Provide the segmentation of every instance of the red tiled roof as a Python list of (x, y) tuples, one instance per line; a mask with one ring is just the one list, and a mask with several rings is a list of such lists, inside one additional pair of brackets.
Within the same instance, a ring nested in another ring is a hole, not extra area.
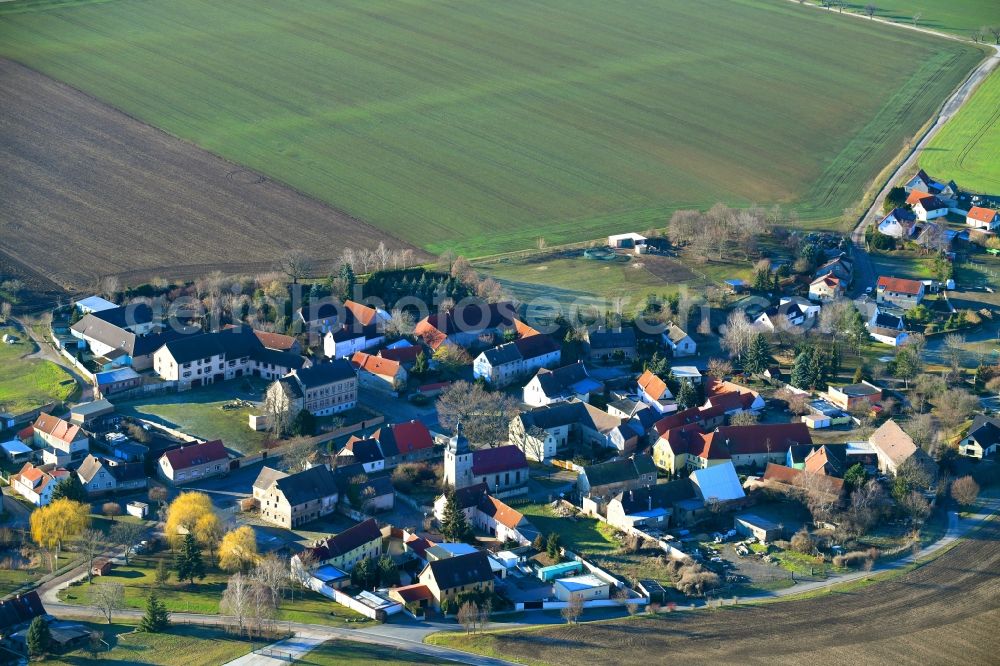
[(410, 346), (393, 349), (383, 349), (378, 352), (379, 356), (396, 362), (402, 364), (406, 364), (415, 363), (417, 357), (421, 351), (420, 346)]
[(34, 429), (48, 434), (62, 441), (69, 443), (75, 440), (80, 433), (80, 426), (71, 424), (59, 418), (44, 413), (39, 415), (33, 426)]
[(389, 359), (359, 351), (354, 353), (351, 359), (352, 363), (360, 369), (379, 376), (394, 378), (399, 373), (400, 367), (399, 363)]
[(877, 283), (877, 287), (884, 290), (895, 293), (914, 295), (918, 294), (923, 285), (920, 281), (910, 279), (881, 276)]
[(986, 223), (991, 223), (998, 213), (998, 211), (987, 208), (975, 206), (970, 209), (966, 217)]
[(844, 479), (823, 475), (813, 475), (809, 472), (769, 462), (766, 467), (762, 480), (770, 482), (793, 486), (801, 486), (806, 480), (806, 475), (810, 474), (815, 482), (817, 488), (833, 495), (839, 496), (843, 490)]
[(291, 336), (270, 332), (254, 330), (255, 335), (265, 348), (282, 351), (287, 351), (293, 348), (296, 342), (295, 338)]
[(364, 326), (368, 326), (375, 320), (377, 313), (377, 309), (347, 299), (344, 303), (344, 307), (351, 312), (358, 321)]
[(426, 425), (419, 421), (413, 421), (392, 425), (391, 427), (397, 448), (401, 454), (404, 454), (433, 447), (433, 439)]
[(650, 371), (646, 370), (638, 379), (638, 385), (651, 399), (658, 400), (662, 398), (667, 389), (666, 382)]
[(655, 422), (653, 426), (659, 436), (661, 436), (669, 430), (691, 424), (696, 424), (702, 422), (702, 410), (696, 407), (692, 407), (687, 409), (678, 411), (668, 415)]
[(506, 327), (517, 328), (514, 306), (508, 302), (489, 304), (472, 304), (459, 308), (454, 308), (442, 313), (434, 313), (423, 319), (415, 326), (414, 335), (420, 338), (430, 347), (436, 351), (449, 335), (461, 332), (481, 332), (485, 330)]
[(426, 585), (420, 583), (395, 588), (390, 591), (394, 593), (405, 603), (412, 603), (432, 599), (433, 595), (430, 590)]
[(423, 558), (427, 549), (436, 545), (434, 542), (422, 537), (416, 535), (412, 535), (404, 542), (407, 547)]
[(803, 423), (789, 423), (785, 424), (763, 424), (743, 426), (723, 426), (718, 428), (715, 433), (716, 438), (726, 447), (731, 454), (755, 454), (784, 452), (791, 446), (796, 444), (807, 445), (812, 443), (811, 437), (808, 427)]
[(493, 518), (499, 523), (511, 529), (516, 528), (524, 518), (523, 514), (510, 507), (500, 500), (490, 495), (483, 495), (479, 503), (479, 510), (489, 516)]
[(526, 468), (527, 463), (524, 452), (515, 445), (508, 445), (494, 448), (479, 449), (473, 452), (473, 464), (472, 471), (474, 475), (492, 474)]
[(228, 455), (221, 440), (214, 440), (198, 444), (185, 446), (175, 449), (169, 450), (163, 454), (167, 459), (174, 471), (180, 470), (212, 462), (228, 460)]
[(912, 206), (926, 198), (933, 198), (934, 195), (932, 195), (927, 192), (921, 191), (914, 189), (909, 194), (906, 200), (907, 204)]

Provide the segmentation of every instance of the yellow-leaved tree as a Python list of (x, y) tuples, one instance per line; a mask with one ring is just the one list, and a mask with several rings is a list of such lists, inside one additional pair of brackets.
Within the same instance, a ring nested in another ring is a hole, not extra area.
[(210, 498), (205, 493), (189, 491), (181, 493), (168, 507), (165, 529), (165, 534), (175, 547), (182, 541), (185, 534), (191, 533), (200, 544), (213, 550), (216, 546), (221, 535), (221, 525)]
[(77, 536), (90, 525), (89, 509), (87, 505), (62, 497), (32, 512), (30, 519), (30, 526), (32, 538), (40, 547), (50, 551), (50, 567), (54, 568), (64, 541)]
[(229, 572), (241, 572), (246, 573), (259, 560), (255, 533), (250, 526), (244, 525), (228, 532), (222, 538), (219, 548), (219, 567)]

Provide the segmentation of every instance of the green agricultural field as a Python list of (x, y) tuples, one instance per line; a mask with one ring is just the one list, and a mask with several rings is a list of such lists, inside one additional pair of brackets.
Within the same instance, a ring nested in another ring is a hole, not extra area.
[[(919, 14), (916, 26), (949, 33), (969, 38), (972, 32), (984, 26), (1000, 25), (1000, 4), (992, 0), (878, 0), (875, 4), (878, 9), (877, 15), (882, 18), (913, 26), (915, 16)], [(862, 2), (848, 3), (848, 9), (860, 13), (868, 3)]]
[(654, 3), (578, 0), (442, 3), (430, 0), (302, 0), (297, 3), (121, 0), (59, 3), (13, 1), (0, 9), (0, 52), (111, 104), (132, 116), (280, 181), (431, 251), (452, 247), (474, 256), (532, 247), (540, 235), (550, 244), (593, 238), (607, 232), (655, 226), (679, 208), (776, 202), (794, 206), (809, 225), (835, 225), (984, 53), (981, 48), (840, 16), (781, 0), (665, 0)]
[(17, 414), (40, 406), (54, 400), (61, 401), (69, 399), (77, 390), (77, 383), (66, 370), (48, 360), (24, 358), (37, 349), (21, 330), (10, 327), (0, 327), (0, 335), (9, 334), (17, 336), (20, 341), (16, 344), (0, 344), (0, 411), (6, 411)]
[(966, 105), (940, 130), (920, 157), (920, 165), (936, 178), (948, 180), (953, 179), (964, 189), (1000, 196), (1000, 126), (1000, 70), (994, 72), (981, 85)]

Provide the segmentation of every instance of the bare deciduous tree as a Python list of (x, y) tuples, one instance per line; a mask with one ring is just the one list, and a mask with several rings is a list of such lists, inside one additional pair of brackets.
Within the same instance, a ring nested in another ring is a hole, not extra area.
[(106, 618), (108, 625), (112, 623), (113, 614), (115, 611), (123, 608), (125, 603), (125, 592), (123, 584), (114, 582), (110, 582), (93, 585), (90, 592), (91, 604), (98, 609), (102, 616)]
[(142, 523), (123, 521), (118, 521), (109, 532), (110, 536), (111, 542), (119, 546), (123, 549), (123, 555), (125, 560), (125, 564), (128, 565), (130, 556), (139, 542), (143, 534), (145, 529)]
[(479, 609), (478, 605), (471, 601), (466, 601), (459, 607), (456, 618), (459, 623), (465, 630), (467, 634), (474, 632), (479, 620)]
[(935, 405), (934, 414), (942, 425), (946, 432), (951, 432), (969, 418), (978, 405), (978, 401), (973, 395), (961, 388), (952, 388), (945, 391), (933, 400)]
[(93, 564), (97, 555), (103, 551), (104, 547), (104, 534), (98, 530), (89, 528), (82, 531), (79, 536), (77, 542), (80, 551), (87, 563), (87, 577), (89, 583), (93, 578)]
[(274, 612), (274, 607), (271, 602), (271, 592), (258, 581), (251, 577), (236, 572), (229, 580), (220, 604), (221, 611), (235, 618), (241, 636), (245, 631), (248, 636), (252, 636), (254, 629), (262, 627), (264, 623), (273, 618)]
[(731, 362), (725, 359), (712, 358), (708, 363), (707, 368), (707, 374), (715, 379), (722, 380), (732, 375), (734, 370)]
[(952, 483), (951, 490), (951, 496), (957, 503), (963, 506), (970, 506), (975, 503), (979, 493), (980, 487), (971, 476), (964, 476), (957, 479)]
[(568, 601), (566, 606), (560, 612), (561, 616), (570, 624), (575, 624), (583, 611), (583, 604), (579, 595), (573, 594)]
[(289, 568), (285, 562), (275, 554), (270, 553), (259, 560), (251, 575), (271, 594), (272, 605), (275, 609), (279, 608), (290, 579)]
[(292, 284), (297, 284), (300, 279), (307, 277), (313, 271), (314, 265), (312, 261), (306, 253), (301, 250), (290, 250), (283, 255), (279, 260), (278, 265), (278, 269), (285, 274)]
[(518, 412), (518, 401), (503, 393), (492, 393), (479, 386), (462, 381), (457, 381), (440, 396), (437, 403), (440, 424), (452, 431), (461, 421), (465, 434), (471, 442), (495, 447), (508, 440), (510, 422)]
[(721, 344), (731, 355), (741, 359), (748, 348), (755, 332), (751, 324), (742, 310), (733, 310), (727, 319), (726, 327)]
[(867, 4), (864, 8), (864, 13), (871, 19), (873, 19), (874, 15), (877, 13), (878, 9), (874, 4)]

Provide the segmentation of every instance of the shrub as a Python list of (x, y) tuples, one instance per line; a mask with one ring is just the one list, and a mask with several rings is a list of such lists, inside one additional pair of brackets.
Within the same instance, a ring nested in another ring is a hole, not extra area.
[(833, 564), (837, 567), (859, 567), (865, 564), (868, 560), (873, 559), (871, 551), (852, 551), (833, 557)]
[(816, 546), (815, 541), (806, 528), (802, 528), (792, 537), (790, 545), (794, 551), (805, 554), (811, 554), (815, 552)]

